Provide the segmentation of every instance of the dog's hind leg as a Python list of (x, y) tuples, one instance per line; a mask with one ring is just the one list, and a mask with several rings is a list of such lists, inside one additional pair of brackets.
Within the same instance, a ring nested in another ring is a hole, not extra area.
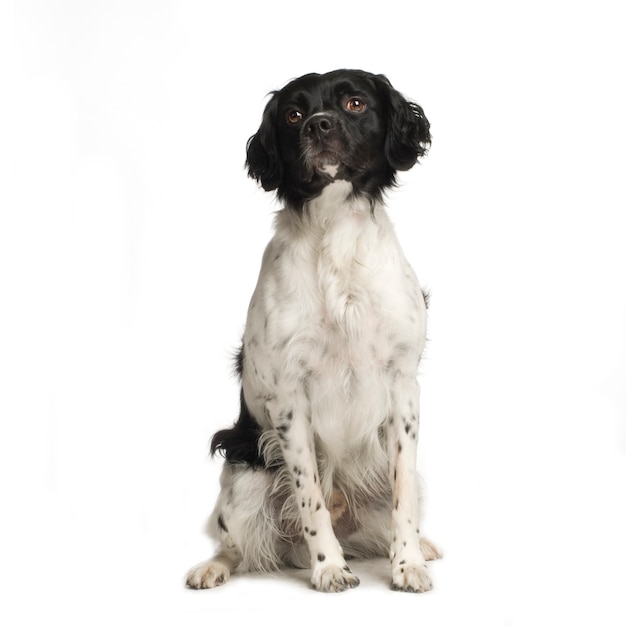
[(223, 545), (212, 559), (199, 564), (192, 568), (188, 574), (186, 582), (187, 587), (194, 589), (205, 589), (212, 588), (226, 583), (229, 579), (231, 574), (236, 568), (241, 560), (241, 556), (236, 548)]
[(210, 535), (219, 541), (219, 547), (215, 555), (210, 559), (195, 566), (189, 571), (186, 581), (187, 587), (194, 589), (204, 589), (213, 588), (227, 582), (232, 574), (241, 562), (242, 558), (241, 552), (225, 521), (225, 513), (230, 522), (234, 512), (233, 507), (229, 504), (233, 499), (233, 490), (234, 476), (230, 467), (226, 465), (222, 473), (221, 482), (222, 489), (219, 496), (214, 510), (207, 525), (207, 530)]
[(208, 534), (220, 543), (215, 557), (196, 566), (188, 573), (186, 585), (195, 589), (211, 588), (224, 584), (238, 567), (244, 571), (267, 571), (276, 569), (281, 565), (280, 542), (281, 534), (273, 507), (272, 494), (274, 487), (275, 474), (259, 469), (253, 469), (242, 464), (230, 464), (226, 462), (220, 479), (221, 490), (208, 524)]

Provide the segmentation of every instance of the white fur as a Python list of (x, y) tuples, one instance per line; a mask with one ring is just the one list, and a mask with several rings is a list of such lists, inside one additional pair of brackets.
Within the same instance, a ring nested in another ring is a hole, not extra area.
[[(262, 448), (266, 460), (282, 462), (279, 471), (259, 470), (226, 464), (222, 476), (222, 489), (209, 527), (222, 546), (214, 559), (193, 569), (187, 585), (198, 588), (222, 584), (233, 569), (270, 569), (286, 564), (312, 568), (312, 586), (325, 591), (339, 591), (359, 583), (346, 564), (345, 557), (391, 555), (393, 588), (421, 591), (431, 588), (422, 547), (431, 559), (439, 554), (429, 543), (420, 546), (418, 480), (414, 467), (419, 415), (419, 389), (416, 376), (426, 332), (425, 302), (415, 274), (404, 257), (383, 205), (351, 197), (351, 183), (336, 179), (300, 213), (286, 208), (276, 215), (274, 236), (265, 252), (256, 290), (251, 300), (243, 342), (243, 392), (248, 407), (264, 429)], [(333, 497), (342, 505), (332, 509)]]

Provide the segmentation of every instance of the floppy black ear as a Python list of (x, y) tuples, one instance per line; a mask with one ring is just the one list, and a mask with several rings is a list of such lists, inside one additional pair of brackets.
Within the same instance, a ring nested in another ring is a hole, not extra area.
[(276, 124), (278, 98), (275, 91), (265, 109), (261, 125), (256, 133), (247, 142), (247, 156), (246, 163), (248, 167), (248, 175), (260, 183), (264, 190), (269, 191), (276, 189), (281, 183), (283, 175), (283, 167), (278, 148), (278, 142)]
[(393, 88), (387, 78), (381, 75), (376, 77), (379, 82), (379, 88), (387, 104), (387, 134), (385, 148), (387, 159), (391, 167), (396, 170), (409, 170), (426, 152), (431, 143), (430, 124), (425, 115), (423, 110), (418, 104), (408, 101), (397, 91)]

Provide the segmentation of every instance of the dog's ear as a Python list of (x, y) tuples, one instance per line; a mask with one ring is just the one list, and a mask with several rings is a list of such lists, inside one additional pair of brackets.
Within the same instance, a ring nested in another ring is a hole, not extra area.
[(430, 125), (422, 108), (417, 104), (408, 101), (397, 91), (392, 87), (386, 76), (380, 75), (376, 77), (379, 91), (386, 103), (387, 111), (387, 133), (385, 147), (386, 157), (391, 167), (396, 170), (408, 170), (425, 154), (431, 144)]
[(276, 122), (278, 103), (278, 96), (274, 92), (264, 111), (262, 122), (257, 132), (248, 140), (246, 164), (248, 168), (248, 175), (260, 183), (264, 190), (269, 191), (276, 189), (281, 183), (283, 175), (282, 161), (279, 152)]

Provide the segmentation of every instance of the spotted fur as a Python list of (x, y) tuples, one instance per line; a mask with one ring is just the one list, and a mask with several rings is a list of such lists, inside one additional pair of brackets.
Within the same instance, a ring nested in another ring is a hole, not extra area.
[(215, 434), (211, 448), (227, 458), (221, 476), (221, 490), (208, 528), (220, 546), (215, 557), (191, 570), (186, 583), (193, 588), (209, 588), (225, 583), (234, 570), (270, 570), (286, 565), (311, 568), (311, 586), (322, 591), (341, 591), (359, 584), (345, 559), (390, 555), (392, 589), (423, 592), (432, 587), (425, 560), (439, 556), (437, 550), (420, 536), (419, 480), (415, 469), (419, 416), (419, 388), (416, 375), (426, 336), (426, 297), (401, 249), (385, 209), (382, 191), (393, 185), (397, 169), (408, 169), (423, 155), (430, 140), (429, 125), (420, 107), (405, 100), (384, 77), (345, 69), (329, 74), (303, 76), (272, 96), (260, 129), (248, 144), (249, 173), (268, 190), (275, 189), (286, 206), (276, 215), (274, 235), (265, 252), (256, 289), (251, 300), (237, 369), (242, 381), (240, 418), (234, 426)]

